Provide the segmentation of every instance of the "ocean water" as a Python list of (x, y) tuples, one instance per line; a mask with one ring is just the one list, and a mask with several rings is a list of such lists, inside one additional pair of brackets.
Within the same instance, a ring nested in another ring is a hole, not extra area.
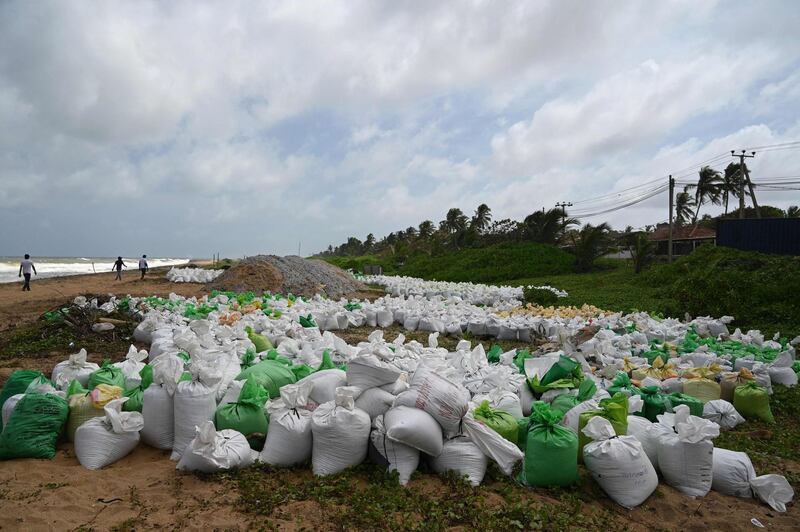
[[(117, 257), (37, 257), (33, 256), (32, 259), (39, 275), (33, 275), (33, 279), (105, 272), (110, 272)], [(0, 283), (19, 282), (23, 281), (18, 276), (21, 257), (0, 257)], [(161, 266), (178, 265), (188, 262), (189, 258), (155, 258), (147, 257), (148, 265), (152, 268)], [(123, 258), (128, 270), (138, 270), (138, 258)]]

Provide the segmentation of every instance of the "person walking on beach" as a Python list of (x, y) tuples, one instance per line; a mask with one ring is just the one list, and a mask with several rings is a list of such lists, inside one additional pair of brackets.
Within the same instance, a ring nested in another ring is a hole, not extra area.
[(116, 270), (116, 275), (115, 280), (122, 280), (121, 273), (123, 267), (127, 267), (127, 266), (123, 261), (121, 256), (119, 256), (117, 260), (115, 262), (112, 268), (112, 270)]
[(141, 273), (141, 280), (143, 280), (145, 276), (146, 273), (149, 269), (146, 259), (146, 254), (144, 254), (140, 260), (139, 258), (139, 262), (138, 266)]
[(24, 277), (24, 283), (21, 291), (31, 291), (30, 286), (31, 272), (37, 275), (36, 269), (33, 263), (30, 259), (30, 254), (25, 254), (23, 259), (20, 264), (19, 277)]

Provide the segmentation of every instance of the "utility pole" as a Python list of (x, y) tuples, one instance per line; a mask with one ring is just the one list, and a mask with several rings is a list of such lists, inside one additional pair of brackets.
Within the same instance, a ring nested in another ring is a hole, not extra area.
[(740, 183), (739, 198), (739, 218), (743, 220), (744, 216), (745, 203), (744, 196), (744, 188), (745, 182), (748, 186), (749, 190), (755, 209), (757, 218), (761, 218), (760, 211), (754, 192), (753, 186), (749, 176), (749, 172), (746, 168), (744, 161), (745, 158), (755, 158), (756, 152), (752, 150), (751, 155), (746, 155), (746, 150), (741, 150), (741, 153), (737, 155), (734, 150), (731, 150), (731, 156), (740, 158), (740, 166), (739, 170), (742, 178)]
[(674, 200), (674, 189), (675, 181), (671, 173), (669, 176), (669, 218), (668, 241), (668, 262), (671, 263), (673, 258), (673, 222)]
[(564, 233), (565, 236), (566, 234), (566, 227), (565, 223), (566, 217), (566, 207), (570, 207), (574, 205), (570, 202), (557, 202), (555, 207), (561, 207), (562, 209), (562, 225), (564, 225), (563, 229)]

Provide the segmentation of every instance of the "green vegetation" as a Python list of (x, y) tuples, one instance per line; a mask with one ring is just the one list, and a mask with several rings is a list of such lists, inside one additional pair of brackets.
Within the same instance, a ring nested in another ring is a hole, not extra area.
[(552, 245), (523, 242), (509, 242), (481, 248), (470, 248), (448, 251), (438, 255), (419, 254), (410, 256), (401, 265), (394, 261), (373, 256), (346, 257), (325, 257), (326, 260), (340, 267), (361, 270), (365, 264), (375, 264), (383, 266), (385, 275), (402, 275), (447, 281), (494, 283), (500, 283), (510, 279), (565, 273), (572, 271), (574, 260), (572, 255)]
[[(389, 476), (381, 466), (365, 464), (331, 477), (314, 477), (305, 469), (278, 469), (263, 465), (235, 472), (212, 476), (210, 481), (230, 481), (238, 492), (238, 509), (260, 519), (302, 519), (303, 526), (315, 528), (315, 521), (321, 519), (332, 528), (354, 530), (445, 530), (455, 527), (478, 530), (582, 530), (617, 529), (625, 523), (607, 509), (587, 506), (579, 494), (558, 490), (550, 490), (547, 497), (540, 496), (536, 491), (514, 485), (492, 467), (483, 485), (477, 488), (452, 475), (422, 479), (417, 472), (408, 488), (399, 486), (396, 473)], [(287, 511), (285, 507), (296, 501), (312, 501), (319, 506), (317, 511), (311, 511), (308, 505), (302, 518)], [(414, 478), (422, 480), (415, 486)], [(328, 521), (335, 514), (335, 522)]]
[(542, 306), (552, 306), (558, 304), (558, 296), (550, 290), (539, 288), (524, 287), (523, 292), (523, 297), (525, 302)]

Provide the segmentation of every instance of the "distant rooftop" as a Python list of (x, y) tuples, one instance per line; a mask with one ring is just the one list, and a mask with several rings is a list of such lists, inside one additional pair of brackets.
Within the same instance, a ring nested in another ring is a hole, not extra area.
[[(698, 224), (692, 225), (673, 227), (673, 241), (684, 240), (704, 240), (716, 238), (716, 231), (707, 227)], [(647, 237), (652, 241), (667, 241), (669, 238), (669, 226), (664, 226), (657, 229)]]

